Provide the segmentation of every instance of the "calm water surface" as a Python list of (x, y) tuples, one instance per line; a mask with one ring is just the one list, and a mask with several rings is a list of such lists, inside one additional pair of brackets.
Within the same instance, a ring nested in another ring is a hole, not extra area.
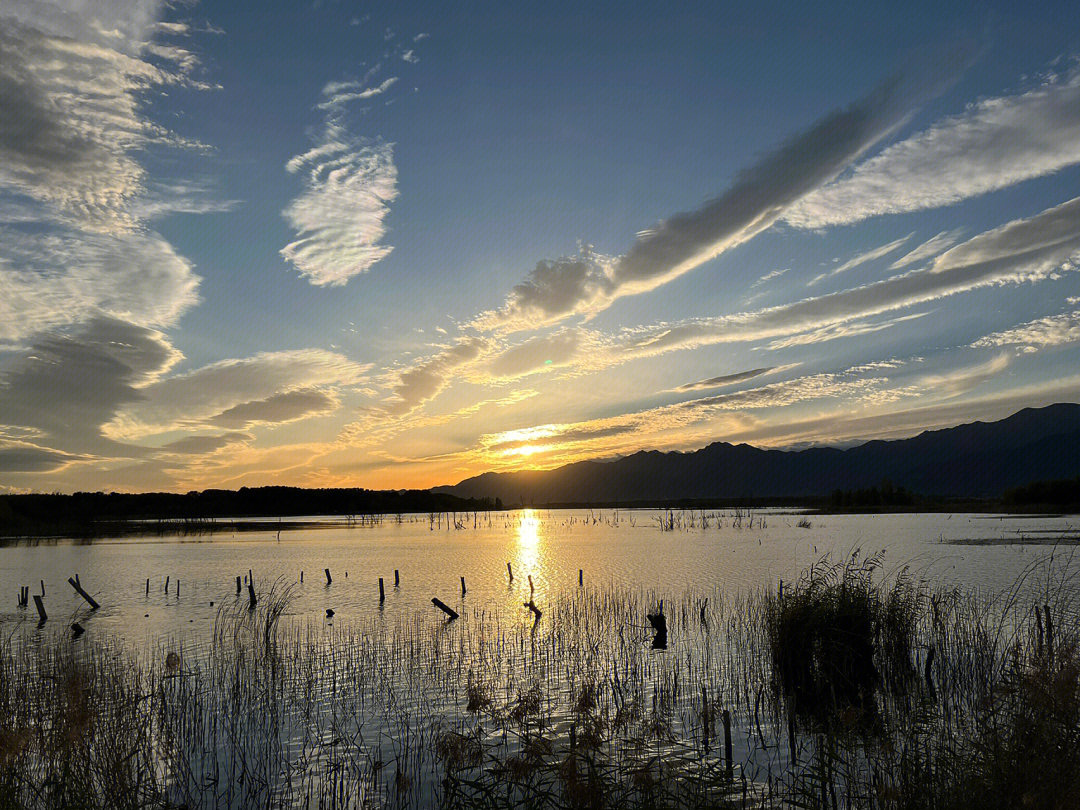
[[(1026, 567), (1055, 553), (1062, 561), (1073, 555), (1073, 544), (1053, 545), (1054, 538), (1076, 538), (1080, 516), (1010, 516), (967, 514), (810, 515), (811, 528), (798, 527), (801, 514), (759, 509), (739, 520), (734, 511), (710, 513), (706, 528), (699, 513), (675, 513), (675, 531), (660, 531), (657, 510), (530, 510), (458, 516), (458, 529), (447, 516), (388, 516), (375, 525), (349, 526), (341, 518), (329, 518), (330, 527), (277, 532), (271, 520), (266, 531), (178, 536), (144, 535), (84, 542), (66, 539), (17, 543), (0, 549), (0, 624), (37, 622), (32, 599), (28, 611), (15, 607), (19, 586), (28, 585), (37, 594), (44, 579), (50, 624), (55, 630), (76, 618), (89, 630), (103, 631), (134, 644), (171, 637), (198, 640), (211, 629), (219, 607), (237, 601), (235, 577), (253, 571), (257, 590), (264, 591), (276, 581), (296, 587), (291, 616), (324, 621), (326, 609), (334, 609), (336, 622), (423, 611), (439, 619), (429, 600), (435, 595), (455, 608), (483, 605), (510, 608), (529, 598), (528, 575), (532, 575), (538, 605), (576, 586), (582, 569), (586, 586), (612, 584), (674, 597), (690, 588), (742, 592), (792, 578), (825, 553), (843, 556), (858, 548), (865, 555), (884, 551), (886, 573), (909, 565), (913, 572), (936, 582), (965, 585), (995, 591), (1009, 586)], [(74, 574), (102, 606), (90, 616), (66, 579)], [(380, 609), (378, 577), (384, 578), (387, 598)], [(324, 568), (330, 568), (333, 584), (326, 586)], [(510, 585), (506, 564), (512, 564), (515, 580)], [(467, 596), (461, 597), (461, 576), (466, 577)], [(393, 587), (395, 569), (400, 572), (400, 588)]]

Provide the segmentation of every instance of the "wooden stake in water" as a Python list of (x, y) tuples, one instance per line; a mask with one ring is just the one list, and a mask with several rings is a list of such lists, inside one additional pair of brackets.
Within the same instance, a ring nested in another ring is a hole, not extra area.
[(146, 580), (146, 588), (145, 593), (147, 597), (149, 596), (150, 584), (150, 580), (148, 577)]
[(44, 597), (45, 595), (45, 587), (43, 579), (40, 582), (41, 592), (41, 596)]
[(83, 589), (77, 579), (78, 578), (69, 578), (68, 581), (76, 591), (80, 595), (86, 600), (93, 610), (99, 609), (99, 604)]
[(332, 579), (329, 568), (325, 568), (324, 571), (325, 571), (326, 581), (327, 586), (332, 585)]
[(467, 593), (464, 575), (460, 577), (461, 585), (461, 594), (463, 598)]
[(236, 579), (236, 594), (240, 594), (242, 589), (241, 580), (241, 576), (237, 574)]
[(379, 585), (379, 594), (380, 596), (379, 600), (381, 605), (385, 601), (384, 582), (381, 576), (378, 581)]
[(34, 599), (35, 605), (39, 614), (39, 624), (44, 624), (48, 618), (44, 607), (42, 597), (34, 594)]
[(579, 568), (579, 587), (583, 587), (583, 570)]
[(533, 576), (529, 575), (527, 576), (530, 589), (530, 601), (531, 603), (534, 593), (534, 586), (532, 577)]
[(398, 569), (395, 569), (394, 574), (394, 587), (397, 588), (399, 587), (399, 573)]
[(249, 599), (249, 609), (254, 610), (256, 606), (257, 600), (255, 590), (253, 584), (249, 581), (248, 587)]
[(511, 564), (508, 560), (507, 566), (509, 581), (512, 585), (514, 579)]
[(164, 592), (167, 596), (169, 589), (169, 587), (170, 577), (167, 575), (165, 582), (164, 588)]

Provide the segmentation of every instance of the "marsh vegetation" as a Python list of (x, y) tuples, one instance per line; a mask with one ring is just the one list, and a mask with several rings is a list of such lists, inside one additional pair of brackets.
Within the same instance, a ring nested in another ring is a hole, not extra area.
[[(220, 609), (211, 640), (193, 648), (164, 643), (140, 650), (107, 639), (11, 633), (0, 645), (0, 807), (538, 807), (855, 807), (882, 808), (1069, 807), (1080, 797), (1080, 667), (1070, 566), (1035, 566), (1003, 595), (934, 587), (903, 572), (885, 578), (878, 559), (858, 556), (815, 563), (798, 580), (743, 594), (688, 589), (677, 597), (613, 586), (580, 588), (546, 603), (540, 622), (524, 611), (474, 606), (453, 622), (418, 610), (330, 627), (288, 615), (293, 586), (280, 581), (266, 590), (253, 611), (241, 600)], [(655, 650), (647, 616), (655, 615), (663, 597), (668, 649)]]

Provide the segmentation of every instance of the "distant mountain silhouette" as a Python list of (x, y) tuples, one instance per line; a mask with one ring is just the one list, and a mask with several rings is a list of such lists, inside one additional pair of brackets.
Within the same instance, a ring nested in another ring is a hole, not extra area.
[(1072, 478), (1080, 474), (1080, 404), (1063, 403), (1036, 409), (1026, 409), (995, 423), (976, 422), (946, 429), (928, 431), (911, 438), (891, 441), (875, 440), (844, 450), (824, 447), (793, 451), (759, 449), (745, 444), (714, 443), (694, 452), (643, 451), (614, 461), (583, 461), (547, 471), (486, 473), (434, 491), (469, 498), (500, 498), (508, 507), (520, 504), (648, 502), (752, 497), (825, 496), (837, 489), (857, 489), (874, 486), (887, 479), (894, 485), (927, 496), (982, 497), (1000, 495), (1004, 490), (1040, 479)]

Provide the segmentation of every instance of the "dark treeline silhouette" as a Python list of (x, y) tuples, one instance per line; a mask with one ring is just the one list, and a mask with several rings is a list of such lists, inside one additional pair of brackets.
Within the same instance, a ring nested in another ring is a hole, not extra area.
[(858, 509), (880, 507), (914, 506), (917, 502), (916, 496), (903, 486), (895, 487), (887, 478), (878, 486), (860, 489), (848, 490), (836, 489), (831, 494), (829, 502), (830, 507), (837, 509)]
[(21, 494), (0, 496), (0, 534), (40, 534), (52, 530), (77, 534), (96, 533), (97, 528), (133, 521), (161, 521), (196, 527), (208, 521), (225, 518), (310, 516), (315, 515), (366, 515), (441, 512), (471, 512), (502, 508), (501, 501), (489, 498), (465, 498), (423, 490), (310, 489), (293, 487), (269, 486), (231, 490), (212, 489), (185, 493), (123, 493), (83, 492), (71, 494)]
[(1039, 481), (1020, 487), (1008, 490), (1004, 495), (1003, 500), (1007, 505), (1039, 505), (1064, 507), (1080, 505), (1080, 476), (1072, 479)]

